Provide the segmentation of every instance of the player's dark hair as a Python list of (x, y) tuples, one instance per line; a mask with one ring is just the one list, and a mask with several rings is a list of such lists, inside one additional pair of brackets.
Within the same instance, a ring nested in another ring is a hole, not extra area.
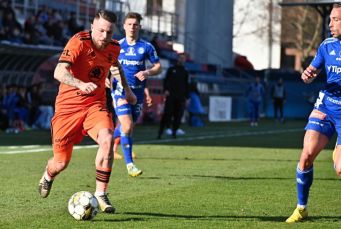
[(95, 15), (94, 19), (97, 19), (102, 18), (112, 23), (116, 23), (117, 21), (117, 17), (115, 13), (111, 11), (106, 10), (102, 10), (102, 9), (98, 11)]
[(341, 2), (337, 3), (335, 3), (333, 4), (333, 8), (340, 8), (341, 6)]
[(142, 16), (138, 13), (134, 12), (130, 12), (125, 16), (124, 21), (126, 21), (128, 19), (133, 18), (131, 19), (135, 19), (140, 23), (142, 19)]

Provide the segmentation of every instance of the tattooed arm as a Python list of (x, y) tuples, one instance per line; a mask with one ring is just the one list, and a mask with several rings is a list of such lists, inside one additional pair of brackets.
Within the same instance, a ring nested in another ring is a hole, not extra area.
[(97, 87), (97, 85), (91, 82), (86, 83), (76, 78), (71, 74), (69, 70), (70, 68), (70, 64), (68, 63), (58, 63), (55, 69), (54, 74), (54, 78), (60, 82), (70, 86), (75, 87), (79, 89), (83, 92), (88, 94), (94, 91)]

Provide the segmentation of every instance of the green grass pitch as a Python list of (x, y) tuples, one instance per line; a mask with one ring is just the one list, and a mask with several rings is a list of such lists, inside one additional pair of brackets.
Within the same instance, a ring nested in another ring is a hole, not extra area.
[(295, 170), (301, 149), (304, 131), (305, 120), (290, 120), (285, 124), (276, 124), (271, 120), (262, 120), (259, 127), (253, 129), (245, 122), (211, 123), (202, 128), (183, 126), (187, 134), (174, 140), (166, 136), (161, 141), (156, 140), (157, 125), (141, 125), (136, 127), (134, 150), (137, 154), (136, 165), (144, 171), (142, 176), (135, 178), (128, 177), (123, 160), (115, 161), (109, 187), (109, 197), (117, 210), (116, 214), (111, 215), (100, 213), (91, 221), (76, 221), (67, 212), (67, 201), (72, 194), (81, 190), (93, 192), (95, 188), (95, 169), (94, 162), (96, 151), (91, 140), (85, 139), (82, 145), (75, 149), (72, 160), (68, 168), (58, 176), (54, 183), (50, 196), (43, 200), (37, 193), (37, 186), (47, 160), (52, 154), (50, 143), (50, 133), (42, 131), (29, 131), (19, 134), (6, 134), (0, 131), (0, 228), (187, 228), (341, 228), (341, 183), (334, 171), (331, 155), (335, 137), (325, 151), (321, 152), (314, 165), (314, 183), (311, 189), (309, 204), (309, 220), (295, 225), (287, 225), (284, 221), (294, 210), (296, 203)]

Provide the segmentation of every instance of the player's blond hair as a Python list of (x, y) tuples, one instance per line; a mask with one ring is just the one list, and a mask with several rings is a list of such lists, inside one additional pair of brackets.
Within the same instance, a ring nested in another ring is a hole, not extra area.
[(100, 18), (102, 18), (112, 23), (116, 23), (117, 21), (117, 17), (115, 13), (111, 11), (107, 10), (102, 10), (102, 9), (98, 11), (95, 15), (94, 20), (96, 20)]

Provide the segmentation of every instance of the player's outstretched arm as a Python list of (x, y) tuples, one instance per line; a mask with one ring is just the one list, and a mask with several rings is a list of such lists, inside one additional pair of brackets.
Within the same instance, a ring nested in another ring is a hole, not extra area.
[(303, 82), (307, 84), (312, 83), (315, 78), (317, 77), (321, 70), (319, 69), (317, 69), (311, 65), (309, 65), (303, 72), (301, 75), (301, 78)]
[(60, 82), (70, 86), (75, 87), (79, 89), (83, 92), (86, 93), (90, 93), (96, 89), (97, 87), (97, 85), (91, 82), (86, 83), (76, 78), (69, 72), (70, 64), (66, 63), (58, 63), (55, 69), (54, 74), (54, 78)]

